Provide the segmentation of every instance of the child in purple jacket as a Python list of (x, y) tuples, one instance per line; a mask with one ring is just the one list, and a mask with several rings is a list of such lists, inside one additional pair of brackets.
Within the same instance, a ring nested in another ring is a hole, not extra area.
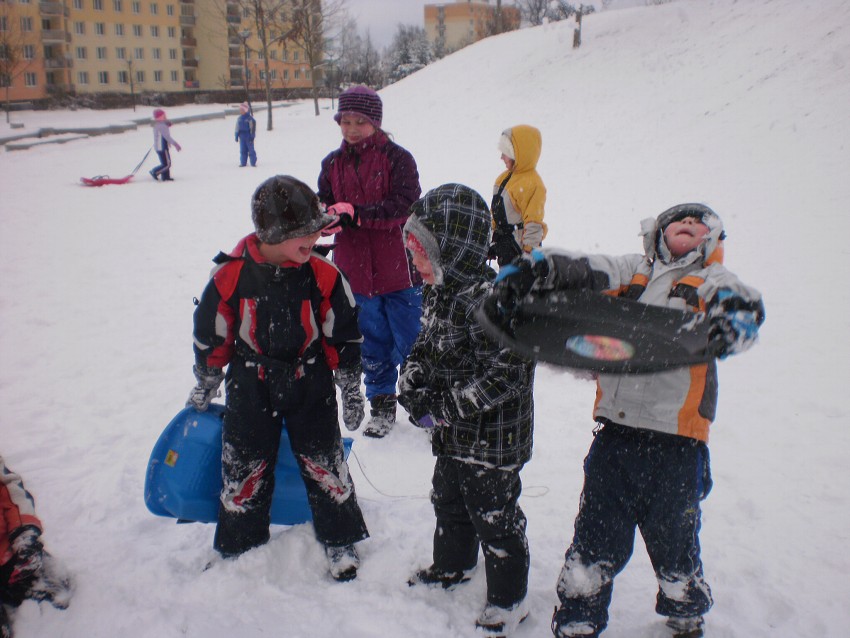
[(318, 184), (319, 197), (338, 221), (326, 234), (335, 234), (334, 261), (349, 278), (359, 309), (359, 325), (364, 339), (361, 350), (367, 395), (371, 408), (371, 417), (364, 431), (364, 435), (380, 438), (389, 433), (396, 419), (398, 367), (407, 356), (418, 334), (421, 312), (422, 280), (410, 261), (404, 245), (402, 229), (409, 216), (409, 206), (419, 198), (421, 190), (416, 162), (410, 152), (393, 142), (381, 128), (382, 101), (375, 91), (364, 86), (355, 86), (340, 94), (335, 120), (339, 124), (343, 138), (342, 145), (323, 159)]

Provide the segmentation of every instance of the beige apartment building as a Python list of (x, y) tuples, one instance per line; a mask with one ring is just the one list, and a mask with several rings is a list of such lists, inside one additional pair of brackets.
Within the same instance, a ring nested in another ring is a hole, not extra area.
[[(496, 0), (456, 0), (450, 3), (428, 4), (424, 6), (424, 19), (426, 35), (428, 39), (436, 48), (448, 53), (473, 43), (495, 32), (497, 5)], [(515, 6), (506, 6), (508, 0), (501, 0), (501, 32), (519, 29), (521, 19), (520, 10)]]
[[(265, 86), (265, 72), (252, 14), (237, 1), (219, 0), (0, 0), (0, 99), (6, 100), (6, 88), (11, 101), (34, 101), (61, 94), (128, 93), (135, 92), (176, 93), (222, 91), (246, 88), (260, 90)], [(311, 70), (302, 50), (288, 43), (274, 45), (269, 52), (270, 62), (269, 75), (273, 89), (305, 89), (311, 87)], [(5, 50), (12, 50), (18, 62), (12, 68), (3, 61)], [(274, 40), (278, 33), (271, 31), (269, 39)]]

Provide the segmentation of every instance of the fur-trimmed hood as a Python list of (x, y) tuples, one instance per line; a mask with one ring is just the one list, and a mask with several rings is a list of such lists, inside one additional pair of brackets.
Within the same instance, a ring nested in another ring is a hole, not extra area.
[(644, 249), (647, 259), (652, 263), (656, 258), (666, 264), (672, 263), (673, 258), (663, 238), (664, 229), (671, 223), (689, 216), (697, 217), (708, 227), (709, 231), (704, 240), (697, 250), (702, 256), (702, 264), (723, 263), (723, 243), (725, 236), (722, 220), (713, 210), (704, 204), (694, 203), (687, 203), (674, 206), (664, 211), (656, 218), (647, 218), (641, 221), (641, 234), (643, 238)]

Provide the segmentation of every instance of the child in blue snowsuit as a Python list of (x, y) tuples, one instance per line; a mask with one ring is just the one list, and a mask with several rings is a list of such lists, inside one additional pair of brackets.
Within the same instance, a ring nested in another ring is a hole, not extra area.
[(251, 114), (249, 106), (247, 102), (240, 105), (240, 115), (237, 119), (235, 127), (235, 140), (240, 146), (240, 167), (245, 167), (249, 158), (252, 167), (256, 167), (257, 159), (254, 145), (254, 141), (256, 129), (256, 122)]
[(153, 122), (154, 148), (160, 160), (160, 164), (151, 170), (150, 174), (155, 180), (168, 181), (173, 181), (170, 172), (172, 162), (169, 145), (172, 145), (178, 152), (182, 150), (181, 146), (170, 134), (171, 123), (167, 119), (165, 111), (161, 109), (155, 109), (153, 113)]
[[(556, 588), (561, 605), (553, 614), (552, 631), (557, 638), (596, 638), (607, 626), (614, 579), (631, 558), (636, 528), (640, 530), (658, 582), (656, 612), (664, 617), (673, 638), (703, 637), (703, 616), (713, 604), (700, 556), (701, 503), (712, 487), (707, 440), (717, 405), (718, 385), (715, 358), (705, 363), (646, 374), (599, 374), (593, 415), (598, 427), (584, 464), (585, 478), (572, 540)], [(642, 222), (644, 253), (616, 256), (546, 251), (513, 262), (512, 270), (495, 284), (507, 309), (531, 291), (588, 289), (667, 308), (706, 313), (710, 324), (708, 351), (718, 359), (744, 351), (754, 344), (765, 315), (761, 295), (722, 266), (724, 230), (719, 215), (703, 204), (681, 204)]]

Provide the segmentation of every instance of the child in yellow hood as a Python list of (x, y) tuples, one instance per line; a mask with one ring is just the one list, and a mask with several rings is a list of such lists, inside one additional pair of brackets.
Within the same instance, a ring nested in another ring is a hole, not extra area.
[(546, 195), (546, 188), (536, 169), (542, 146), (542, 136), (537, 128), (527, 125), (517, 125), (503, 131), (497, 145), (507, 169), (496, 178), (491, 208), (494, 232), (488, 257), (497, 259), (499, 267), (509, 263), (523, 252), (527, 253), (540, 246), (547, 232), (547, 227), (543, 220)]

